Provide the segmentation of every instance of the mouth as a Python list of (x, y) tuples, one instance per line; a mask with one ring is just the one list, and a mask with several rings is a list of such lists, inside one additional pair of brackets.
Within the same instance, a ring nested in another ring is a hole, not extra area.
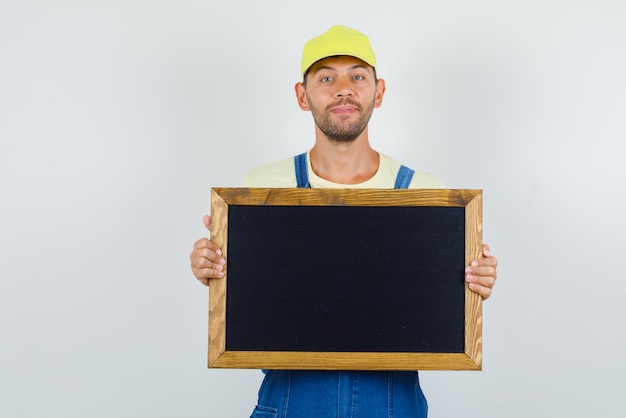
[(347, 114), (354, 113), (360, 111), (360, 107), (358, 103), (355, 103), (351, 101), (342, 101), (342, 102), (329, 106), (329, 111), (333, 113), (342, 114)]
[(357, 109), (351, 106), (339, 106), (331, 109), (331, 112), (337, 114), (349, 114), (353, 113), (357, 111)]

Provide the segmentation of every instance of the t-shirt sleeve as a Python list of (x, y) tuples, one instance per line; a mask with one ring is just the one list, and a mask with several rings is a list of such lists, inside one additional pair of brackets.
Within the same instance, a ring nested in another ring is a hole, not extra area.
[(416, 171), (410, 183), (409, 188), (414, 189), (441, 189), (445, 188), (445, 184), (442, 178), (430, 173), (421, 171)]
[(252, 169), (245, 174), (243, 181), (243, 187), (286, 188), (291, 188), (296, 186), (295, 171), (293, 157), (281, 160), (260, 166)]

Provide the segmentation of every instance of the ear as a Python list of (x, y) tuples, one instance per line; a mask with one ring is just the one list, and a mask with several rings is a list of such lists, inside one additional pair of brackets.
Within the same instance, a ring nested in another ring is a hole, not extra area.
[(310, 109), (308, 102), (306, 93), (306, 89), (303, 83), (302, 82), (298, 82), (295, 86), (295, 91), (299, 107), (304, 111), (309, 111)]
[(386, 87), (384, 79), (378, 79), (377, 81), (375, 93), (374, 103), (374, 107), (377, 108), (381, 106), (382, 104), (383, 97), (386, 90)]

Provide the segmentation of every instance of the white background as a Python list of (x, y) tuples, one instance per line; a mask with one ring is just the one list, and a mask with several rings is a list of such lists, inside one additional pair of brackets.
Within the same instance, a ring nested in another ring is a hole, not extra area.
[(246, 417), (252, 411), (262, 374), (255, 370), (207, 370), (207, 290), (190, 275), (188, 256), (193, 242), (205, 234), (200, 217), (209, 211), (209, 190), (215, 186), (238, 186), (248, 168), (306, 150), (314, 143), (311, 116), (297, 108), (292, 85), (299, 79), (300, 52), (305, 41), (337, 23), (352, 26), (370, 35), (388, 89), (383, 106), (375, 111), (369, 130), (374, 147), (413, 167), (437, 173), (452, 187), (484, 189), (484, 238), (500, 261), (497, 291), (484, 307), (484, 371), (421, 373), (432, 417), (622, 417), (625, 362), (624, 220), (626, 173), (622, 148), (626, 135), (626, 5), (620, 0), (430, 1), (288, 1), (2, 0), (0, 10), (0, 411), (1, 417)]

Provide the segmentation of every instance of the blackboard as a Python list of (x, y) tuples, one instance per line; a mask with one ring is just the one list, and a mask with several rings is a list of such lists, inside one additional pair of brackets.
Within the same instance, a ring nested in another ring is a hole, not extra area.
[(325, 369), (479, 369), (481, 362), (480, 298), (468, 290), (464, 280), (464, 268), (471, 260), (480, 257), (482, 191), (453, 190), (258, 189), (213, 189), (212, 239), (223, 248), (227, 259), (226, 278), (210, 282), (209, 367)]

